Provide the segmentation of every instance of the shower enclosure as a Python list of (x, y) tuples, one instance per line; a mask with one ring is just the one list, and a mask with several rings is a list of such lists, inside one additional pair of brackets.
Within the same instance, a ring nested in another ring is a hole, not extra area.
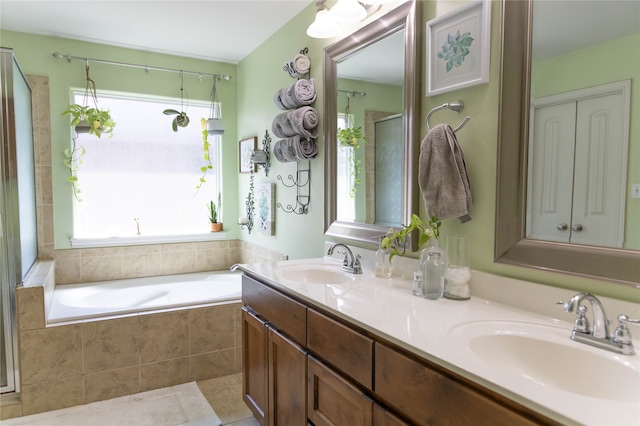
[(31, 90), (25, 76), (22, 72), (11, 49), (0, 48), (0, 87), (2, 103), (0, 107), (0, 126), (1, 130), (0, 161), (0, 295), (2, 310), (0, 329), (0, 361), (0, 388), (2, 393), (19, 391), (15, 299), (15, 287), (20, 285), (37, 259), (37, 239), (34, 153)]

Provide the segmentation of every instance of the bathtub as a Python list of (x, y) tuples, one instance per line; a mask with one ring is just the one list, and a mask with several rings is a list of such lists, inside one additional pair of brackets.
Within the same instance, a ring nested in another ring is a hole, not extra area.
[(103, 317), (200, 305), (222, 302), (241, 301), (241, 272), (217, 271), (163, 276), (63, 285), (56, 286), (47, 317), (48, 323), (56, 323)]

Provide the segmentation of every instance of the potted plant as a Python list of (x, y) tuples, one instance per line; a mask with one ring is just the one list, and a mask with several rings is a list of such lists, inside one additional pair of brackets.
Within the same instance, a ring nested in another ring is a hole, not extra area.
[(430, 220), (426, 223), (417, 215), (413, 213), (412, 219), (409, 225), (404, 225), (400, 231), (394, 232), (389, 231), (380, 244), (382, 248), (390, 249), (389, 261), (391, 261), (395, 255), (403, 256), (406, 251), (406, 244), (409, 237), (414, 231), (419, 232), (419, 247), (427, 243), (431, 238), (438, 239), (441, 223), (436, 216), (432, 216)]
[(71, 121), (70, 125), (75, 127), (76, 133), (87, 133), (92, 134), (100, 138), (103, 133), (109, 133), (111, 138), (113, 129), (116, 124), (111, 117), (109, 110), (101, 110), (96, 107), (98, 106), (92, 107), (87, 105), (71, 104), (61, 115), (71, 115)]
[(221, 194), (219, 193), (218, 197), (218, 201), (217, 205), (211, 200), (208, 205), (209, 217), (211, 228), (211, 232), (218, 232), (222, 231), (222, 222), (218, 222), (221, 204)]
[(356, 157), (355, 152), (361, 144), (359, 142), (361, 139), (364, 144), (367, 140), (362, 133), (361, 127), (355, 128), (354, 127), (343, 129), (339, 128), (338, 131), (337, 138), (340, 146), (347, 148), (351, 148), (347, 153), (348, 157), (348, 161), (351, 165), (350, 169), (353, 177), (353, 185), (350, 192), (350, 196), (354, 197), (357, 190), (357, 186), (361, 183), (359, 176), (362, 171), (361, 166), (362, 162)]

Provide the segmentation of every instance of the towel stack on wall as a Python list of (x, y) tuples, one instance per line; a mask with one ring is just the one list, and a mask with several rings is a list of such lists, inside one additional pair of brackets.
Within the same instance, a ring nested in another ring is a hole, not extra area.
[(318, 113), (311, 105), (315, 102), (317, 94), (313, 77), (308, 80), (299, 78), (310, 70), (310, 61), (305, 55), (300, 54), (286, 62), (284, 68), (291, 77), (300, 79), (295, 82), (276, 91), (273, 100), (276, 107), (286, 112), (277, 115), (272, 122), (272, 130), (274, 135), (282, 139), (274, 143), (274, 156), (281, 162), (287, 162), (311, 159), (317, 157), (318, 149), (316, 141), (317, 135)]

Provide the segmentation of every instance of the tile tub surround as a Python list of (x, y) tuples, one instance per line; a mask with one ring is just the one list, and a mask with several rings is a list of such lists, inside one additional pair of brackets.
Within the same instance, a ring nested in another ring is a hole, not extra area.
[(57, 326), (46, 326), (44, 316), (45, 285), (19, 288), (17, 294), (19, 316), (22, 320), (19, 324), (21, 379), (21, 410), (13, 406), (9, 413), (2, 412), (2, 417), (33, 414), (111, 398), (192, 381), (224, 376), (241, 371), (241, 327), (239, 302), (148, 314), (136, 314), (98, 321), (83, 321)]

